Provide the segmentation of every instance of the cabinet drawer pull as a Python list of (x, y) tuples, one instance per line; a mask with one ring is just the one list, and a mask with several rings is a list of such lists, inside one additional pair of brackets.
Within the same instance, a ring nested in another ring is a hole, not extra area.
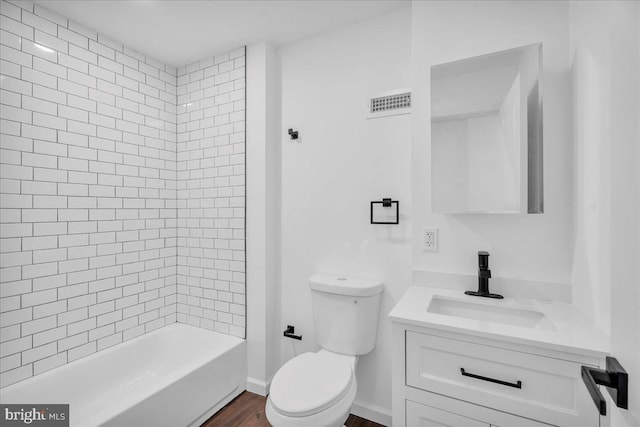
[(486, 381), (507, 386), (516, 388), (521, 389), (522, 387), (522, 383), (519, 379), (516, 383), (512, 383), (492, 378), (473, 374), (466, 372), (464, 368), (460, 368), (461, 374), (465, 376)]

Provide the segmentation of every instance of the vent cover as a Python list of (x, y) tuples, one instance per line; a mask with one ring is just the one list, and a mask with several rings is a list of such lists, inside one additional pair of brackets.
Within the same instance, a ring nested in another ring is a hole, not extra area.
[(411, 112), (411, 91), (407, 89), (390, 92), (371, 98), (369, 104), (369, 118), (388, 116), (391, 115), (406, 114)]

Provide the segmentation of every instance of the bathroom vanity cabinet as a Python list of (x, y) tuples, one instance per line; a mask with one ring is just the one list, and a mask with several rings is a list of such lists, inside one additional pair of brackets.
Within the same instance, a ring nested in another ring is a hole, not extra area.
[[(471, 427), (487, 426), (512, 427), (550, 426), (567, 427), (608, 427), (608, 417), (600, 417), (581, 378), (581, 365), (603, 368), (606, 354), (590, 349), (572, 351), (545, 343), (538, 345), (524, 344), (509, 337), (499, 338), (499, 325), (484, 321), (481, 326), (490, 334), (476, 334), (473, 330), (460, 327), (464, 322), (455, 323), (456, 317), (447, 325), (447, 316), (424, 317), (425, 322), (418, 322), (415, 317), (401, 315), (409, 313), (407, 304), (402, 308), (402, 300), (391, 313), (393, 345), (393, 427), (430, 427), (434, 426)], [(418, 294), (408, 296), (411, 304), (417, 304)], [(439, 317), (444, 319), (441, 324), (437, 323)], [(546, 333), (534, 334), (542, 338)]]

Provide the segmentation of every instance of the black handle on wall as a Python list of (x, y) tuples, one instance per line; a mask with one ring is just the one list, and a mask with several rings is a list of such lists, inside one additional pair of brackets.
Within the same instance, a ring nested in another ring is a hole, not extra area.
[(587, 388), (592, 399), (599, 411), (600, 415), (606, 416), (606, 402), (597, 385), (602, 385), (606, 386), (609, 393), (617, 406), (624, 409), (628, 409), (628, 375), (626, 371), (616, 359), (612, 357), (606, 357), (606, 370), (603, 370), (587, 366), (581, 366), (581, 377)]
[(283, 333), (283, 336), (297, 340), (302, 340), (302, 335), (294, 335), (295, 329), (295, 327), (291, 325), (287, 325), (287, 327)]

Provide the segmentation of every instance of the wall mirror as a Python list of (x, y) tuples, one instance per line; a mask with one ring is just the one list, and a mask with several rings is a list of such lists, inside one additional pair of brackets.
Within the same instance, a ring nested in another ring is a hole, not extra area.
[(543, 170), (542, 95), (542, 47), (540, 43), (433, 66), (431, 68), (431, 162), (432, 210), (436, 213), (543, 213)]

